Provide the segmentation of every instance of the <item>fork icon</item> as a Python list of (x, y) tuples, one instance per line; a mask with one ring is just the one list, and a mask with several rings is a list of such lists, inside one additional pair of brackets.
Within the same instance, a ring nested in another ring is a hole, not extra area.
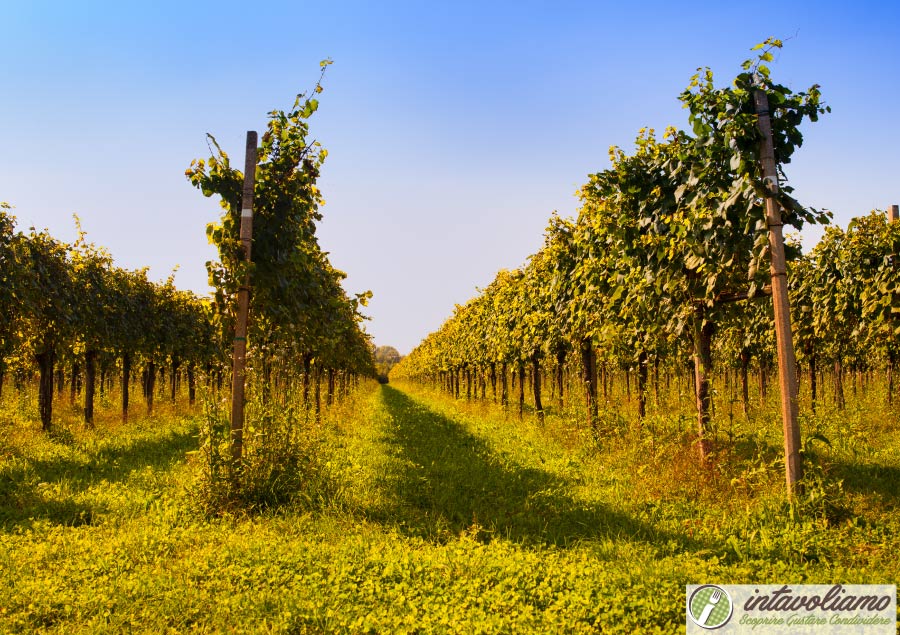
[(722, 594), (720, 590), (716, 589), (709, 598), (708, 603), (704, 608), (696, 622), (700, 625), (705, 625), (716, 604), (720, 601)]

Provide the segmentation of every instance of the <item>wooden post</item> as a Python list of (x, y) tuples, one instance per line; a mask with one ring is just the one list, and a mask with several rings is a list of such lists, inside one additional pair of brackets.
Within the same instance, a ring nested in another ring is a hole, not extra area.
[(710, 381), (712, 377), (713, 362), (711, 348), (714, 331), (713, 323), (706, 320), (704, 307), (700, 305), (695, 308), (694, 323), (694, 349), (693, 353), (694, 367), (694, 384), (698, 426), (698, 444), (701, 461), (707, 461), (712, 450), (711, 431), (711, 398)]
[(798, 492), (799, 482), (802, 477), (802, 467), (800, 451), (800, 432), (798, 422), (798, 389), (795, 357), (792, 340), (785, 257), (782, 230), (783, 225), (780, 208), (774, 196), (778, 193), (778, 179), (775, 160), (770, 116), (767, 94), (758, 87), (753, 93), (759, 128), (762, 134), (760, 158), (763, 175), (767, 190), (765, 198), (770, 252), (770, 270), (774, 310), (782, 410), (787, 492), (789, 498), (793, 498)]
[[(894, 371), (896, 363), (897, 355), (895, 351), (891, 351), (889, 354), (888, 377), (888, 404), (893, 406), (894, 378)], [(888, 223), (900, 223), (900, 205), (895, 204), (890, 206), (888, 213)]]
[(582, 379), (584, 387), (587, 412), (588, 425), (595, 439), (599, 432), (599, 417), (597, 399), (597, 379), (596, 354), (593, 347), (593, 342), (591, 338), (585, 337), (580, 344), (580, 351), (582, 363)]
[(94, 403), (96, 376), (96, 360), (99, 353), (95, 350), (89, 350), (85, 352), (85, 385), (84, 408), (84, 420), (86, 427), (93, 428), (94, 424)]
[[(238, 292), (238, 309), (235, 329), (233, 359), (231, 428), (232, 454), (233, 460), (237, 466), (242, 456), (245, 374), (250, 286), (250, 278), (248, 271)], [(248, 130), (246, 141), (245, 166), (241, 208), (240, 238), (244, 254), (244, 259), (248, 266), (251, 261), (252, 219), (253, 198), (257, 157), (257, 132)]]
[(539, 423), (544, 424), (544, 415), (541, 397), (541, 374), (540, 355), (539, 351), (535, 351), (532, 356), (532, 385), (535, 408), (536, 415)]

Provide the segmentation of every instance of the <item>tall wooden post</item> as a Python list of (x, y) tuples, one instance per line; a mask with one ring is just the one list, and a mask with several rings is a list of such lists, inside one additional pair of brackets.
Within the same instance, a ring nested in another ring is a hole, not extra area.
[[(250, 277), (248, 271), (238, 291), (238, 309), (235, 328), (233, 360), (231, 427), (232, 457), (236, 465), (241, 460), (243, 437), (245, 372), (250, 288)], [(257, 157), (257, 132), (248, 130), (246, 141), (245, 166), (241, 208), (240, 238), (244, 254), (244, 259), (248, 266), (251, 262), (252, 218), (253, 198)]]
[(900, 205), (891, 205), (888, 211), (888, 222), (898, 222), (900, 219)]
[(792, 340), (784, 247), (782, 229), (783, 225), (781, 212), (775, 196), (778, 192), (778, 179), (774, 154), (771, 123), (767, 95), (761, 88), (754, 89), (754, 99), (762, 140), (760, 150), (760, 160), (767, 191), (765, 197), (770, 253), (770, 270), (775, 319), (776, 337), (781, 395), (787, 492), (790, 499), (798, 493), (798, 483), (802, 477), (802, 465), (800, 453), (800, 433), (798, 421), (798, 388), (795, 357)]

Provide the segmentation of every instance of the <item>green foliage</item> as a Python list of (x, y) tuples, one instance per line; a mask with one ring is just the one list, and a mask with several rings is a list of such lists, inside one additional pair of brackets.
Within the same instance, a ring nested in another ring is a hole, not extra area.
[(70, 336), (75, 323), (75, 316), (71, 308), (76, 303), (76, 290), (69, 265), (69, 246), (56, 240), (45, 231), (37, 232), (32, 228), (30, 234), (20, 240), (16, 263), (21, 269), (21, 300), (25, 324), (22, 328), (22, 343), (34, 356), (55, 351), (56, 346)]
[(210, 283), (215, 289), (215, 308), (226, 334), (233, 333), (237, 290), (249, 272), (253, 290), (249, 340), (251, 352), (266, 358), (279, 357), (296, 368), (310, 354), (328, 367), (372, 373), (372, 360), (367, 337), (359, 326), (363, 318), (359, 310), (371, 296), (371, 291), (350, 298), (340, 285), (346, 274), (332, 267), (315, 236), (316, 222), (323, 218), (318, 208), (325, 202), (316, 184), (327, 153), (318, 141), (309, 141), (309, 118), (318, 110), (319, 102), (314, 96), (322, 92), (322, 79), (330, 61), (324, 60), (319, 79), (310, 95), (298, 94), (290, 111), (275, 110), (269, 113), (269, 122), (258, 147), (253, 206), (253, 238), (252, 261), (248, 268), (240, 241), (242, 172), (231, 166), (229, 155), (209, 136), (214, 152), (207, 160), (194, 160), (185, 175), (207, 197), (218, 195), (223, 212), (220, 222), (207, 225), (207, 238), (218, 248), (219, 260), (207, 263)]
[(674, 416), (653, 417), (654, 437), (642, 439), (625, 427), (610, 435), (601, 453), (587, 437), (574, 441), (564, 436), (565, 422), (550, 417), (545, 426), (509, 427), (499, 412), (462, 406), (420, 389), (407, 393), (368, 386), (316, 441), (322, 473), (342, 485), (341, 493), (318, 505), (300, 501), (275, 513), (229, 514), (211, 518), (197, 512), (195, 475), (201, 457), (191, 454), (202, 419), (158, 419), (89, 433), (76, 429), (58, 440), (3, 422), (4, 449), (0, 449), (0, 631), (14, 633), (216, 632), (261, 633), (443, 633), (454, 632), (513, 633), (681, 633), (684, 628), (684, 585), (715, 580), (737, 583), (892, 583), (900, 574), (895, 557), (900, 531), (895, 511), (900, 483), (900, 452), (895, 433), (896, 415), (862, 400), (843, 416), (828, 410), (806, 424), (819, 436), (807, 446), (807, 495), (792, 509), (782, 501), (778, 432), (760, 420), (721, 448), (717, 468), (703, 468), (691, 459), (684, 436), (685, 423)]
[[(71, 245), (63, 244), (45, 231), (16, 232), (9, 206), (4, 203), (0, 208), (0, 280), (8, 291), (0, 305), (0, 388), (7, 368), (12, 368), (19, 384), (31, 373), (35, 362), (46, 381), (40, 392), (40, 414), (45, 430), (49, 430), (52, 418), (53, 372), (67, 365), (73, 373), (83, 363), (94, 371), (99, 366), (107, 372), (114, 369), (116, 358), (167, 363), (177, 368), (182, 360), (192, 364), (213, 362), (217, 352), (208, 304), (189, 292), (175, 290), (171, 277), (164, 285), (147, 280), (147, 270), (128, 271), (115, 267), (108, 252), (89, 242), (76, 216), (77, 240)], [(93, 398), (85, 396), (85, 422), (90, 424)], [(94, 377), (84, 377), (87, 383), (93, 382)]]
[[(591, 427), (596, 427), (596, 363), (637, 370), (641, 413), (644, 409), (648, 365), (664, 360), (677, 368), (679, 357), (692, 350), (697, 368), (696, 393), (701, 437), (706, 434), (712, 338), (719, 329), (734, 329), (730, 339), (740, 338), (739, 354), (761, 358), (768, 342), (763, 333), (773, 323), (768, 313), (735, 308), (733, 303), (762, 295), (769, 280), (769, 237), (764, 200), (772, 189), (762, 175), (759, 119), (754, 97), (760, 90), (768, 97), (779, 176), (803, 140), (799, 125), (826, 112), (818, 86), (797, 93), (773, 81), (766, 65), (779, 41), (768, 39), (757, 59), (746, 62), (730, 87), (717, 87), (710, 69), (700, 69), (681, 96), (692, 132), (667, 127), (660, 141), (652, 128), (640, 130), (631, 155), (617, 147), (610, 148), (611, 168), (593, 174), (579, 192), (583, 204), (574, 223), (553, 217), (545, 234), (545, 244), (520, 270), (502, 272), (477, 298), (457, 308), (441, 329), (427, 338), (393, 371), (396, 378), (444, 378), (490, 365), (526, 360), (536, 365), (548, 357), (560, 368), (569, 350), (580, 350)], [(798, 229), (806, 222), (828, 223), (829, 213), (805, 208), (791, 196), (791, 188), (783, 184), (774, 195), (784, 209), (783, 222)], [(794, 258), (800, 250), (788, 250)]]
[(231, 459), (230, 424), (222, 404), (209, 395), (205, 401), (206, 413), (200, 428), (200, 446), (195, 458), (200, 468), (193, 499), (203, 513), (209, 517), (232, 513), (257, 512), (289, 505), (295, 509), (309, 509), (334, 502), (336, 490), (326, 475), (319, 456), (320, 441), (315, 431), (305, 427), (302, 404), (268, 404), (257, 398), (248, 404), (245, 420), (244, 450), (240, 466), (235, 466)]
[(401, 361), (402, 357), (398, 351), (394, 347), (388, 346), (377, 346), (374, 350), (374, 358), (376, 371), (379, 382), (383, 383), (387, 383), (390, 372), (395, 365)]
[(5, 202), (0, 202), (0, 284), (6, 291), (0, 298), (0, 374), (5, 372), (9, 358), (16, 346), (22, 335), (19, 329), (21, 314), (17, 306), (22, 292), (20, 270), (17, 264), (15, 245), (17, 237), (14, 231), (15, 227), (15, 218), (11, 213), (11, 206)]
[[(708, 428), (718, 443), (709, 462), (698, 463), (682, 385), (658, 395), (656, 410), (637, 424), (626, 408), (621, 384), (595, 414), (598, 428), (586, 432), (560, 402), (537, 427), (525, 421), (513, 426), (484, 400), (463, 405), (417, 383), (377, 389), (369, 383), (311, 415), (310, 389), (324, 381), (372, 370), (372, 347), (360, 324), (370, 292), (349, 297), (314, 236), (322, 198), (315, 184), (326, 151), (308, 139), (307, 121), (318, 106), (321, 77), (310, 96), (299, 95), (290, 111), (273, 111), (259, 152), (253, 274), (255, 297), (251, 383), (241, 464), (231, 462), (223, 400), (210, 388), (205, 417), (144, 420), (88, 432), (63, 421), (46, 435), (32, 432), (33, 390), (26, 372), (33, 357), (93, 351), (156, 363), (215, 364), (231, 340), (232, 295), (247, 271), (237, 238), (241, 176), (217, 144), (210, 160), (194, 162), (187, 176), (207, 196), (220, 195), (225, 214), (207, 230), (220, 258), (208, 267), (218, 295), (212, 305), (137, 272), (122, 271), (82, 236), (70, 247), (43, 233), (17, 234), (8, 204), (0, 204), (0, 279), (10, 291), (0, 305), (0, 373), (15, 360), (17, 392), (5, 395), (0, 446), (0, 631), (47, 633), (150, 632), (417, 633), (475, 632), (670, 633), (683, 631), (685, 584), (700, 582), (890, 582), (898, 579), (900, 452), (896, 438), (897, 412), (864, 383), (843, 410), (824, 405), (806, 421), (804, 491), (790, 504), (783, 502), (781, 443), (769, 404), (735, 418), (732, 395), (712, 395), (719, 409)], [(650, 130), (640, 132), (633, 156), (614, 147), (611, 168), (590, 176), (577, 220), (551, 219), (542, 249), (519, 270), (505, 271), (405, 359), (384, 348), (379, 352), (396, 379), (447, 378), (477, 382), (531, 361), (537, 379), (550, 362), (562, 379), (567, 351), (600, 348), (606, 394), (606, 365), (647, 370), (648, 354), (682, 380), (686, 324), (718, 324), (720, 359), (764, 360), (771, 350), (770, 313), (760, 302), (730, 303), (756, 294), (765, 281), (765, 227), (753, 91), (765, 90), (771, 105), (777, 162), (786, 164), (803, 141), (797, 126), (824, 113), (817, 86), (798, 94), (773, 82), (767, 65), (780, 42), (769, 39), (728, 89), (715, 88), (711, 73), (702, 69), (682, 96), (692, 133), (668, 129), (660, 142)], [(831, 227), (811, 255), (791, 263), (794, 318), (805, 360), (820, 355), (864, 370), (897, 354), (899, 299), (898, 228), (875, 215), (854, 220), (845, 232)], [(826, 222), (829, 215), (804, 208), (781, 188), (786, 223)]]
[(808, 316), (801, 324), (800, 329), (808, 328), (819, 353), (826, 359), (865, 365), (873, 351), (882, 355), (896, 353), (900, 348), (900, 338), (897, 331), (900, 318), (900, 295), (897, 290), (900, 278), (895, 262), (900, 249), (900, 223), (887, 223), (884, 212), (874, 211), (869, 215), (852, 219), (846, 231), (839, 228), (830, 228), (813, 250), (808, 261), (798, 271), (797, 293)]
[(394, 365), (400, 361), (402, 357), (395, 347), (389, 346), (377, 346), (374, 352), (375, 362), (381, 364)]
[(109, 344), (120, 316), (116, 314), (116, 310), (122, 308), (114, 294), (114, 284), (112, 270), (112, 257), (105, 251), (86, 241), (86, 233), (81, 230), (80, 221), (76, 218), (76, 225), (78, 229), (78, 237), (72, 248), (70, 259), (70, 269), (74, 288), (78, 290), (77, 294), (73, 294), (74, 305), (75, 329), (85, 350), (94, 350)]
[(851, 292), (859, 293), (860, 315), (864, 330), (872, 337), (872, 344), (896, 355), (900, 350), (900, 222), (888, 223), (885, 212), (876, 210), (866, 216), (853, 219), (848, 226), (848, 276), (853, 285)]

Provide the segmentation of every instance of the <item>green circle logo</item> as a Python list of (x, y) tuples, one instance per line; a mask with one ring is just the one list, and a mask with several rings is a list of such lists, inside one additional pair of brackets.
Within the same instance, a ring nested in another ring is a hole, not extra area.
[(691, 595), (688, 602), (688, 615), (693, 622), (702, 628), (710, 630), (725, 626), (733, 615), (733, 603), (731, 597), (725, 589), (715, 585), (703, 585), (696, 589)]

